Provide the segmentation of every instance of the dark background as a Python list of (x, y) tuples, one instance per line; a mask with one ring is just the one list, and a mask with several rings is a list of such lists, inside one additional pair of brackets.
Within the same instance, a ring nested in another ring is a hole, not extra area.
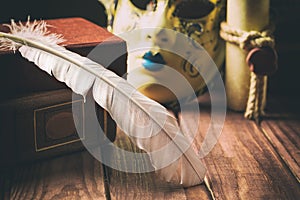
[(1, 5), (0, 18), (1, 23), (10, 21), (10, 19), (14, 19), (17, 21), (22, 20), (26, 20), (29, 15), (31, 19), (49, 19), (65, 17), (83, 17), (97, 24), (102, 26), (106, 26), (106, 18), (104, 6), (96, 0), (2, 0), (2, 3), (5, 2), (5, 5)]
[(276, 27), (275, 31), (276, 49), (278, 53), (278, 64), (279, 68), (277, 72), (270, 77), (269, 87), (272, 94), (277, 95), (293, 97), (300, 97), (300, 32), (299, 28), (300, 24), (300, 0), (271, 0), (271, 13), (275, 13), (275, 19), (274, 19)]
[[(271, 10), (275, 15), (274, 19), (276, 27), (275, 33), (274, 33), (276, 41), (276, 49), (278, 53), (278, 58), (279, 68), (277, 72), (269, 78), (269, 92), (274, 96), (278, 95), (291, 97), (300, 96), (300, 75), (300, 33), (299, 29), (300, 23), (300, 0), (271, 0)], [(8, 0), (1, 6), (0, 17), (0, 23), (8, 23), (10, 19), (21, 20), (26, 20), (30, 14), (31, 19), (48, 19), (66, 17), (74, 17), (76, 16), (85, 18), (101, 26), (106, 26), (106, 17), (104, 7), (96, 0), (28, 0), (24, 1), (18, 0)]]

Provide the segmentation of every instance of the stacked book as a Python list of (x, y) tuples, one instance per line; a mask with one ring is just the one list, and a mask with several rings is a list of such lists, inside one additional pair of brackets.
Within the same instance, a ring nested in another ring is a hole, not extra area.
[[(31, 162), (39, 159), (52, 157), (84, 149), (82, 141), (86, 139), (91, 121), (96, 114), (97, 122), (106, 135), (108, 140), (114, 140), (116, 126), (108, 113), (94, 103), (92, 97), (88, 96), (85, 101), (81, 96), (75, 94), (65, 85), (38, 68), (32, 63), (24, 59), (17, 52), (7, 51), (2, 51), (0, 54), (0, 63), (2, 71), (0, 74), (0, 89), (2, 93), (0, 97), (0, 168), (26, 162)], [(103, 28), (93, 23), (82, 18), (64, 18), (58, 19), (45, 20), (49, 27), (49, 31), (54, 33), (61, 34), (65, 40), (62, 44), (66, 48), (83, 56), (87, 56), (91, 59), (101, 64), (121, 76), (126, 73), (126, 62), (127, 58), (126, 47), (126, 43), (121, 39), (113, 35)], [(0, 26), (0, 31), (8, 31), (7, 26)], [(93, 141), (96, 143), (101, 143), (101, 137), (99, 141)]]

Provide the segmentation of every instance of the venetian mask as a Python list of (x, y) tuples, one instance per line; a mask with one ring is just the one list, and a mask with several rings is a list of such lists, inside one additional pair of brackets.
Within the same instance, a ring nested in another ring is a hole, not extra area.
[[(102, 0), (107, 9), (108, 19), (108, 29), (121, 37), (126, 33), (132, 34), (132, 38), (128, 34), (123, 38), (127, 41), (128, 49), (128, 73), (127, 80), (147, 96), (161, 103), (168, 103), (176, 101), (179, 98), (184, 98), (190, 95), (185, 88), (180, 85), (176, 85), (177, 81), (173, 80), (174, 84), (177, 88), (176, 98), (173, 92), (159, 83), (163, 80), (172, 80), (172, 76), (164, 70), (164, 66), (168, 66), (180, 73), (186, 79), (197, 95), (201, 94), (204, 90), (207, 84), (201, 75), (201, 70), (209, 72), (209, 68), (198, 70), (194, 67), (192, 63), (202, 63), (206, 61), (203, 56), (195, 54), (201, 48), (205, 49), (216, 65), (220, 70), (224, 61), (224, 43), (219, 37), (219, 23), (224, 20), (225, 0), (124, 0), (112, 1), (106, 0)], [(187, 45), (181, 44), (176, 34), (171, 34), (175, 32), (183, 34), (190, 39)], [(166, 47), (173, 49), (179, 48), (183, 52), (184, 56), (180, 56), (174, 52), (166, 50)], [(131, 48), (140, 43), (148, 47), (146, 48)], [(193, 56), (193, 62), (188, 62), (186, 58)], [(141, 30), (136, 32), (133, 30)], [(173, 32), (167, 31), (172, 30)]]

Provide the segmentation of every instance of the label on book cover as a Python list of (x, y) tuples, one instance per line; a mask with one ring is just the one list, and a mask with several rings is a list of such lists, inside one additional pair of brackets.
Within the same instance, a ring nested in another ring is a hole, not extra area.
[[(51, 106), (47, 107), (41, 108), (34, 110), (34, 129), (35, 149), (37, 152), (46, 150), (60, 146), (76, 142), (84, 139), (84, 109), (83, 100), (76, 100), (78, 101), (69, 102)], [(78, 110), (74, 113), (76, 114), (72, 113), (72, 108)], [(76, 132), (79, 127), (80, 131)], [(76, 127), (74, 126), (76, 122)]]

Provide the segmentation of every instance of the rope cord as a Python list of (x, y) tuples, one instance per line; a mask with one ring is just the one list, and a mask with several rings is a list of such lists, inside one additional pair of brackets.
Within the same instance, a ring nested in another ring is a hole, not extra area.
[(275, 42), (272, 36), (272, 32), (274, 31), (274, 27), (273, 25), (266, 27), (266, 29), (260, 32), (258, 31), (249, 31), (249, 32), (237, 29), (230, 26), (225, 22), (222, 22), (221, 25), (220, 35), (225, 41), (233, 43), (237, 45), (242, 49), (248, 51), (256, 47), (264, 47), (268, 46), (269, 47), (274, 48), (275, 44)]
[[(266, 27), (262, 32), (256, 31), (249, 31), (249, 32), (237, 29), (230, 26), (225, 22), (221, 22), (220, 36), (226, 41), (238, 45), (242, 49), (249, 52), (252, 48), (271, 47), (273, 50), (275, 45), (275, 41), (272, 35), (274, 29), (273, 25)], [(260, 120), (260, 116), (264, 114), (264, 110), (266, 103), (266, 98), (267, 78), (266, 76), (258, 75), (253, 72), (251, 72), (249, 92), (247, 104), (244, 116), (246, 118), (256, 120), (259, 124)]]

